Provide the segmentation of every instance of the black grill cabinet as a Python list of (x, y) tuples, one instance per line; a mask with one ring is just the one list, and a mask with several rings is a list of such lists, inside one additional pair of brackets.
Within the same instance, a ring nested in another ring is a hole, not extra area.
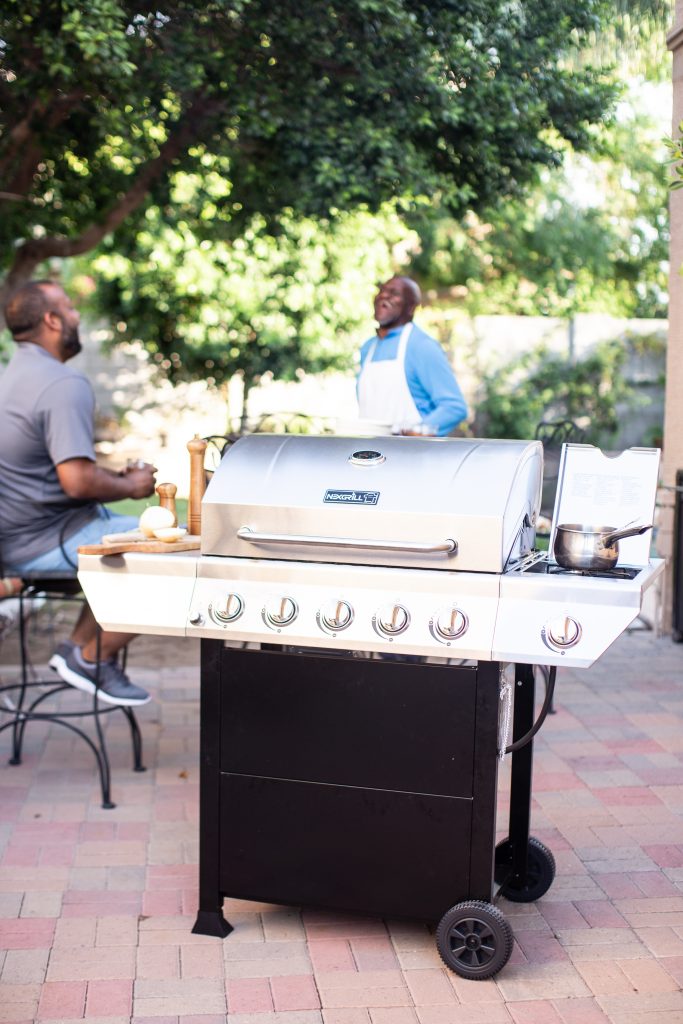
[[(500, 666), (495, 662), (449, 665), (289, 651), (235, 649), (215, 640), (201, 640), (200, 906), (194, 932), (224, 936), (232, 929), (221, 914), (224, 897), (423, 920), (437, 925), (437, 944), (446, 964), (466, 978), (490, 977), (508, 961), (513, 937), (506, 920), (493, 903), (499, 890), (517, 900), (538, 897), (538, 859), (545, 892), (553, 878), (552, 855), (536, 840), (529, 841), (531, 743), (513, 755), (510, 834), (496, 856), (495, 840)], [(519, 737), (532, 725), (534, 677), (525, 665), (517, 670), (514, 731)]]

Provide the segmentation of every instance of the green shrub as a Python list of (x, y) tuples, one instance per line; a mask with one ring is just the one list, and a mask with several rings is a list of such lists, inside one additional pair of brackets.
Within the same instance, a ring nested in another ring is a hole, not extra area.
[(639, 405), (639, 398), (635, 390), (624, 378), (622, 371), (630, 353), (629, 345), (622, 339), (599, 343), (591, 352), (573, 362), (541, 345), (497, 370), (483, 381), (477, 406), (475, 429), (476, 436), (506, 438), (533, 438), (539, 422), (570, 419), (585, 431), (585, 442), (604, 445), (614, 438), (619, 428), (621, 415)]

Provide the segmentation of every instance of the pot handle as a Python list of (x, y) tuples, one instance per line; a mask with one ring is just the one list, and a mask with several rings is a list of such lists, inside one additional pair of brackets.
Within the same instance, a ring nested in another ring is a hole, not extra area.
[(653, 524), (642, 526), (634, 527), (613, 531), (602, 536), (602, 542), (605, 547), (611, 547), (619, 540), (629, 537), (643, 534), (652, 528)]

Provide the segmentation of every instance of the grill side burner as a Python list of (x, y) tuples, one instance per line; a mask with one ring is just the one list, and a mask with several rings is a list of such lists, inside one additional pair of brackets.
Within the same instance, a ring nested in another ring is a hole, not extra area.
[(532, 564), (526, 571), (533, 574), (541, 574), (557, 576), (578, 577), (593, 579), (624, 580), (634, 580), (642, 571), (642, 566), (624, 566), (620, 565), (601, 570), (577, 569), (569, 569), (543, 559)]
[(512, 572), (501, 576), (498, 611), (492, 647), (492, 657), (501, 661), (522, 660), (530, 664), (588, 667), (596, 661), (613, 641), (636, 619), (642, 607), (643, 593), (663, 571), (664, 560), (653, 560), (650, 565), (636, 568), (635, 575), (621, 574), (606, 578), (600, 575), (585, 576), (567, 572), (555, 573), (553, 564), (539, 563), (548, 571), (538, 573), (538, 564), (525, 572)]

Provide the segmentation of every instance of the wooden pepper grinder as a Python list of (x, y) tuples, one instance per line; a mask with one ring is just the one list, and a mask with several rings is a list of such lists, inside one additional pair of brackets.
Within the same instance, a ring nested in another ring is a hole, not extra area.
[(177, 526), (176, 496), (177, 488), (175, 484), (171, 483), (160, 483), (156, 488), (156, 492), (159, 497), (159, 505), (170, 510), (174, 517), (173, 526)]
[(206, 486), (206, 477), (204, 467), (204, 459), (207, 442), (197, 435), (187, 443), (187, 448), (190, 454), (190, 478), (188, 516), (188, 527), (189, 535), (196, 536), (201, 536), (201, 502)]

